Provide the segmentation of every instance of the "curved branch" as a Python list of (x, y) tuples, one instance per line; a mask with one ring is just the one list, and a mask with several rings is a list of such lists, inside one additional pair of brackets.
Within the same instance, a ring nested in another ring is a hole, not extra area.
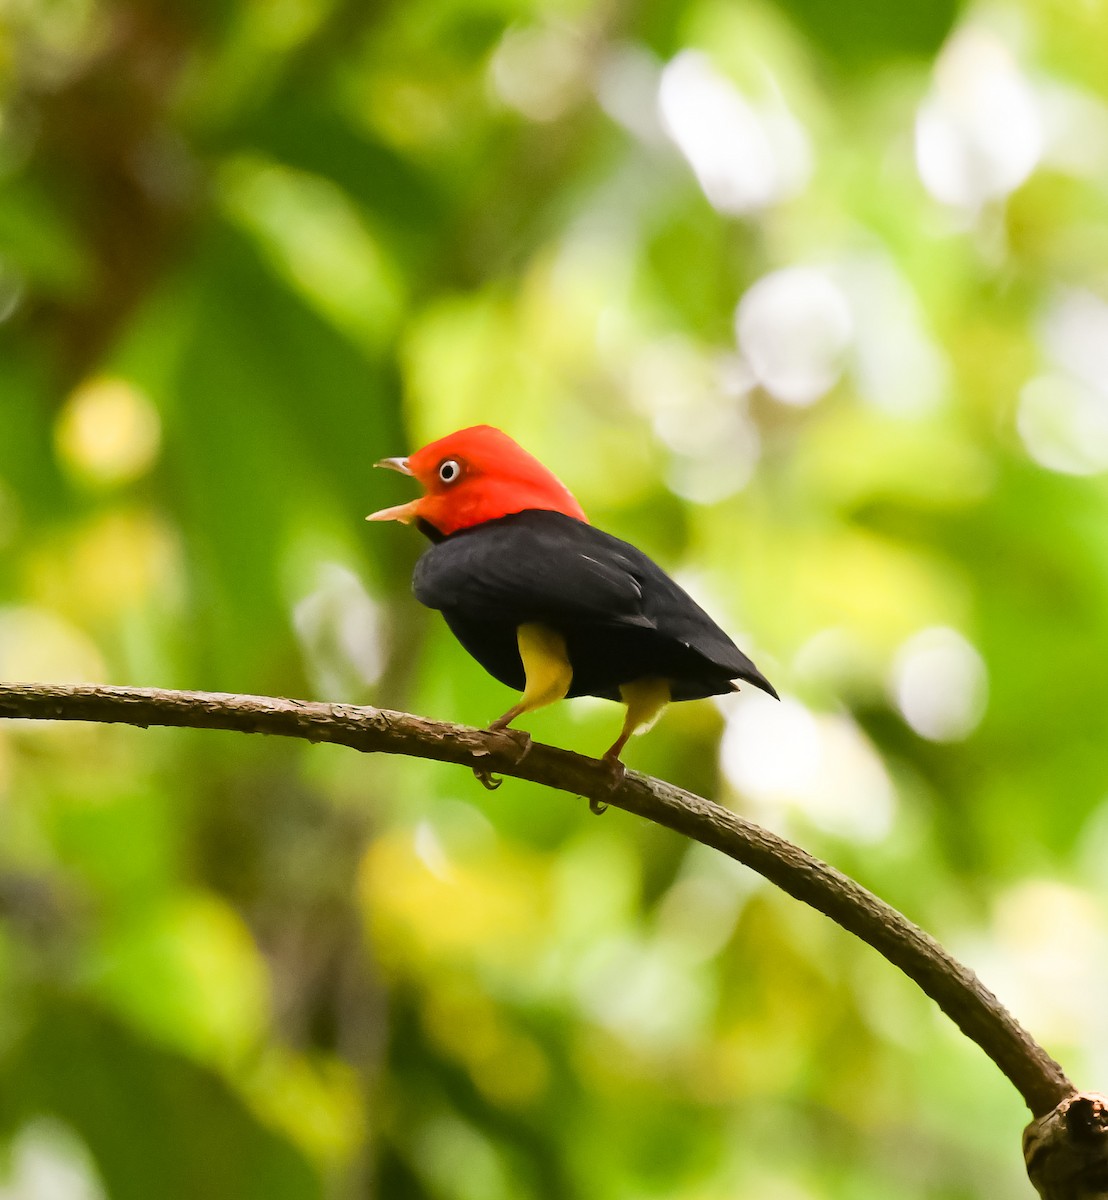
[(1059, 1065), (1031, 1038), (980, 981), (920, 928), (853, 880), (794, 845), (710, 801), (662, 781), (630, 771), (615, 782), (608, 765), (575, 753), (527, 741), (511, 732), (488, 732), (381, 709), (254, 696), (98, 686), (0, 684), (0, 717), (219, 729), (279, 735), (347, 746), (359, 751), (399, 754), (465, 765), (487, 776), (492, 771), (559, 789), (642, 816), (730, 856), (828, 917), (876, 949), (918, 985), (988, 1055), (1020, 1093), (1035, 1117), (1043, 1117), (1077, 1092)]

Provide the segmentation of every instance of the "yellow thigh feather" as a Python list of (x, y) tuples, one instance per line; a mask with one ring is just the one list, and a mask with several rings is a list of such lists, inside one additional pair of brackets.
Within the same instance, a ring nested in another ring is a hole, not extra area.
[(572, 668), (568, 659), (564, 637), (548, 627), (537, 623), (519, 625), (517, 632), (517, 640), (525, 674), (525, 689), (516, 708), (517, 715), (552, 703), (564, 698), (572, 682)]

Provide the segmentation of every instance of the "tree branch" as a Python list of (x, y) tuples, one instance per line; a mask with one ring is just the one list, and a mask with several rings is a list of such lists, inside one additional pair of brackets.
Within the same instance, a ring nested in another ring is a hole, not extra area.
[(493, 733), (381, 709), (253, 696), (94, 686), (0, 684), (0, 717), (219, 729), (286, 736), (347, 746), (359, 751), (399, 754), (460, 764), (485, 774), (494, 771), (589, 798), (593, 802), (615, 806), (665, 826), (741, 862), (866, 942), (907, 975), (988, 1055), (1021, 1094), (1035, 1118), (1043, 1118), (1077, 1094), (1060, 1066), (1031, 1038), (970, 970), (958, 963), (933, 938), (859, 884), (798, 847), (710, 801), (662, 781), (629, 771), (617, 782), (605, 764), (569, 751), (523, 740), (509, 732)]

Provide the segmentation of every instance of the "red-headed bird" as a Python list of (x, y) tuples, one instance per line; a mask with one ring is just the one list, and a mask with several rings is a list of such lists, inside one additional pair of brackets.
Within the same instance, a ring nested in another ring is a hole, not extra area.
[(489, 729), (503, 730), (522, 714), (567, 697), (590, 695), (626, 703), (624, 728), (604, 757), (615, 762), (633, 731), (651, 723), (668, 701), (694, 699), (738, 690), (735, 680), (743, 680), (778, 698), (773, 687), (752, 662), (678, 584), (639, 549), (591, 526), (574, 496), (549, 470), (500, 430), (484, 425), (461, 430), (427, 445), (407, 458), (389, 458), (376, 463), (415, 477), (426, 493), (412, 502), (376, 512), (366, 519), (414, 522), (433, 544), (416, 563), (412, 584), (417, 600), (441, 613), (463, 647), (496, 679), (523, 694)]

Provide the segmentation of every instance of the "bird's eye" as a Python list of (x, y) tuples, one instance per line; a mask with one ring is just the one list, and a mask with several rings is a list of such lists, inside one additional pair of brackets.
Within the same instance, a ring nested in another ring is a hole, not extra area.
[(442, 482), (448, 484), (452, 483), (457, 480), (461, 473), (461, 466), (459, 462), (453, 459), (449, 459), (444, 461), (439, 465), (438, 472), (439, 477)]

